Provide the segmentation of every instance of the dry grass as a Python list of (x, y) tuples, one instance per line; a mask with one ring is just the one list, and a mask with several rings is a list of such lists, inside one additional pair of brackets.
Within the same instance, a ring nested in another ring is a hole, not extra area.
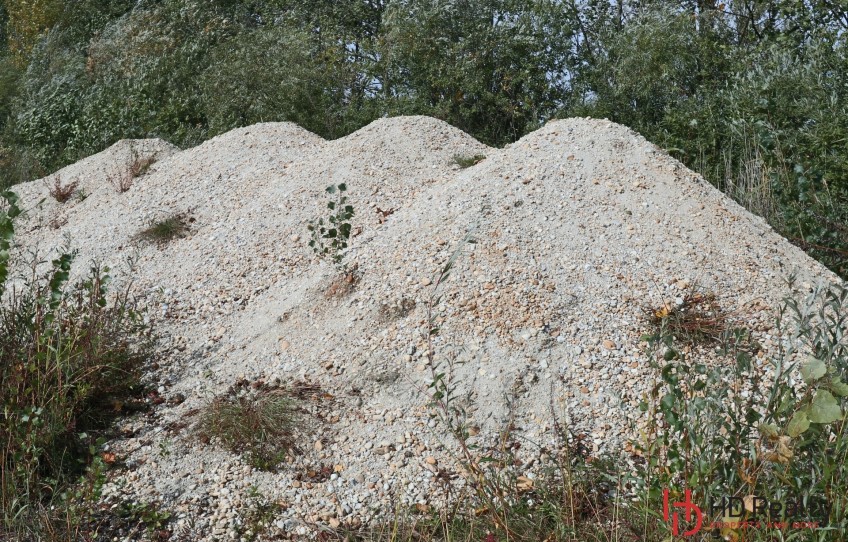
[(202, 441), (209, 442), (215, 439), (232, 452), (244, 454), (251, 465), (262, 470), (273, 470), (289, 455), (301, 451), (298, 442), (303, 430), (303, 418), (297, 406), (296, 398), (289, 390), (258, 384), (256, 390), (243, 380), (222, 396), (215, 398), (202, 413), (198, 429)]
[(61, 183), (61, 178), (58, 174), (54, 179), (53, 184), (48, 186), (50, 196), (59, 203), (64, 203), (70, 200), (77, 190), (78, 186), (78, 181), (74, 181), (64, 185)]
[(146, 174), (150, 168), (156, 161), (156, 156), (140, 157), (134, 146), (131, 150), (131, 158), (127, 167), (120, 172), (114, 173), (109, 176), (109, 181), (119, 193), (125, 193), (131, 188), (136, 178), (140, 177)]
[(142, 158), (135, 156), (133, 161), (131, 162), (129, 170), (132, 177), (135, 178), (145, 175), (151, 166), (156, 162), (156, 158), (152, 156)]
[(702, 344), (716, 342), (728, 328), (728, 315), (718, 303), (714, 294), (697, 291), (695, 288), (690, 288), (684, 294), (680, 303), (666, 302), (659, 307), (646, 310), (651, 325), (657, 330), (661, 330), (681, 341), (691, 344)]

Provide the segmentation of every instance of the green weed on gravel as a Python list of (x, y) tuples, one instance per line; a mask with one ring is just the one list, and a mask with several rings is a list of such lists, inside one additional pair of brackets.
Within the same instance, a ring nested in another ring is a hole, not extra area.
[(182, 213), (179, 213), (168, 217), (164, 219), (152, 221), (149, 226), (137, 234), (138, 239), (159, 245), (163, 245), (173, 240), (184, 237), (189, 233), (191, 219)]
[(202, 413), (198, 428), (201, 439), (208, 442), (214, 438), (234, 453), (244, 453), (250, 465), (263, 470), (273, 470), (290, 454), (299, 450), (298, 440), (301, 435), (303, 418), (297, 407), (295, 397), (284, 389), (263, 386), (256, 390), (244, 385), (233, 387), (225, 394), (214, 399)]
[(68, 284), (75, 253), (65, 248), (44, 275), (36, 274), (34, 262), (30, 273), (10, 279), (10, 254), (14, 233), (14, 218), (20, 214), (15, 194), (3, 193), (6, 204), (0, 211), (0, 396), (3, 410), (0, 426), (0, 509), (2, 516), (1, 538), (5, 540), (73, 540), (81, 537), (90, 516), (89, 502), (97, 498), (106, 466), (99, 454), (103, 440), (97, 438), (117, 413), (115, 406), (141, 392), (140, 376), (151, 355), (150, 330), (140, 321), (128, 289), (113, 296), (108, 295), (109, 269), (93, 265), (87, 278), (77, 284)]
[(454, 155), (453, 159), (454, 163), (462, 169), (465, 169), (473, 166), (480, 162), (486, 158), (487, 156), (480, 154), (464, 156), (466, 155)]

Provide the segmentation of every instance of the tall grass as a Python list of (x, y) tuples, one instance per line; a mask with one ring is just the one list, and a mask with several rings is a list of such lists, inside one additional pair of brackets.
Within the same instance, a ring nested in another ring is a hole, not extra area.
[[(70, 269), (76, 253), (66, 250), (52, 261), (47, 273), (36, 273), (36, 261), (22, 277), (10, 278), (10, 251), (14, 233), (13, 220), (20, 212), (13, 193), (5, 193), (6, 207), (0, 214), (0, 374), (0, 399), (4, 413), (0, 421), (0, 511), (3, 520), (0, 538), (27, 540), (74, 540), (87, 521), (87, 509), (79, 500), (96, 497), (103, 463), (98, 457), (98, 435), (116, 413), (125, 399), (140, 391), (142, 370), (150, 353), (149, 329), (139, 320), (128, 290), (108, 297), (109, 269), (93, 265), (86, 279), (69, 285)], [(86, 483), (77, 485), (82, 476)]]

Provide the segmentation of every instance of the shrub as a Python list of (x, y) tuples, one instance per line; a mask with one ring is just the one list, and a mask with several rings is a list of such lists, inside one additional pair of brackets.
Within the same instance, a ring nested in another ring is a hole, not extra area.
[(149, 330), (141, 321), (127, 290), (115, 298), (107, 297), (108, 269), (94, 265), (86, 279), (74, 285), (67, 285), (74, 253), (66, 250), (53, 261), (49, 272), (39, 277), (32, 273), (21, 282), (9, 283), (9, 251), (14, 232), (13, 218), (20, 213), (13, 194), (5, 193), (9, 205), (0, 215), (0, 296), (6, 292), (0, 311), (0, 394), (5, 414), (0, 420), (2, 485), (0, 495), (5, 536), (19, 535), (24, 539), (41, 539), (35, 530), (59, 516), (65, 528), (79, 527), (86, 507), (75, 508), (79, 492), (63, 493), (80, 474), (88, 472), (87, 497), (96, 494), (102, 464), (97, 457), (98, 447), (94, 437), (117, 412), (115, 406), (140, 391), (141, 370), (148, 360), (151, 350)]
[[(765, 499), (771, 502), (805, 502), (816, 517), (788, 517), (791, 512), (783, 510), (787, 517), (769, 517), (769, 521), (816, 521), (835, 539), (842, 539), (848, 531), (848, 485), (848, 439), (846, 435), (846, 398), (848, 394), (848, 288), (836, 286), (816, 292), (801, 303), (787, 298), (779, 314), (778, 328), (786, 346), (772, 359), (764, 359), (747, 330), (734, 330), (724, 333), (721, 351), (730, 362), (711, 366), (688, 357), (675, 347), (672, 337), (662, 331), (646, 338), (654, 355), (657, 383), (642, 405), (647, 423), (637, 447), (644, 461), (637, 473), (637, 488), (646, 512), (655, 515), (662, 509), (662, 491), (669, 488), (673, 499), (689, 488), (700, 503), (726, 495)], [(769, 540), (779, 529), (763, 527), (747, 534), (751, 540)], [(742, 534), (741, 528), (723, 527), (720, 534), (735, 539)], [(736, 521), (750, 519), (754, 511), (748, 504)], [(808, 357), (800, 363), (793, 360), (805, 349)], [(704, 518), (705, 523), (722, 520), (721, 516)]]

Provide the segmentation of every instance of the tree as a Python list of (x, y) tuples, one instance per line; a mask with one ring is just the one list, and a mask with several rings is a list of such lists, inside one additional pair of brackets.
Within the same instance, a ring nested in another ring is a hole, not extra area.
[(567, 88), (572, 61), (570, 42), (574, 29), (573, 21), (557, 2), (544, 0), (531, 2), (512, 0), (400, 0), (389, 5), (384, 23), (385, 30), (380, 49), (383, 94), (389, 113), (417, 113), (434, 115), (472, 134), (489, 144), (502, 144), (513, 141), (552, 115)]

